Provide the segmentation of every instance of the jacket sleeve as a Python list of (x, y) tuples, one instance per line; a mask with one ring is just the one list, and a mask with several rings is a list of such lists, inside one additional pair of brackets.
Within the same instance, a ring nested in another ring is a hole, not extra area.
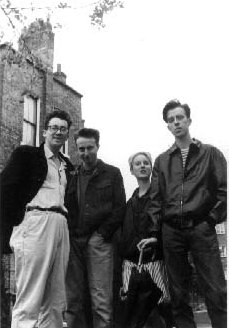
[(23, 179), (26, 178), (25, 172), (27, 168), (25, 160), (20, 148), (17, 148), (12, 154), (6, 166), (1, 173), (0, 203), (1, 217), (1, 222), (2, 242), (3, 252), (6, 253), (10, 252), (9, 245), (9, 240), (12, 232), (13, 226), (18, 225), (21, 221), (23, 213), (19, 213), (17, 204), (20, 202), (21, 194), (20, 190), (20, 186), (23, 186)]
[(214, 195), (215, 202), (208, 215), (208, 217), (214, 225), (222, 222), (226, 220), (227, 216), (227, 164), (226, 160), (224, 156), (217, 148), (213, 147), (211, 157), (211, 176), (210, 183), (211, 191)]
[(116, 174), (115, 175), (113, 180), (112, 191), (112, 214), (102, 223), (98, 229), (98, 232), (103, 236), (104, 240), (110, 240), (115, 232), (121, 224), (123, 220), (125, 212), (126, 198), (123, 180), (120, 170), (118, 169)]
[(160, 173), (159, 168), (159, 156), (155, 161), (152, 173), (151, 184), (150, 203), (147, 212), (153, 222), (153, 229), (152, 234), (153, 236), (157, 236), (157, 232), (160, 230), (161, 226), (162, 208), (161, 203), (162, 205), (162, 199), (160, 187), (159, 176)]

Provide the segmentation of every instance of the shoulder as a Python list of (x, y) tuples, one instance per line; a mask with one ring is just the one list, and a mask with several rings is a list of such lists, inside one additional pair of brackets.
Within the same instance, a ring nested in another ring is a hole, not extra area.
[(117, 167), (110, 164), (106, 163), (101, 160), (99, 160), (98, 164), (100, 168), (102, 168), (104, 170), (113, 174), (121, 174), (120, 169)]
[(71, 171), (75, 170), (75, 169), (69, 158), (64, 155), (61, 153), (60, 154), (61, 158), (66, 162), (68, 170)]
[(33, 153), (38, 152), (39, 148), (33, 146), (27, 145), (23, 145), (18, 147), (14, 150), (14, 153), (22, 154), (29, 153)]
[(215, 146), (211, 144), (200, 143), (200, 148), (202, 151), (210, 153), (214, 158), (214, 156), (221, 157), (223, 158), (224, 156), (223, 152)]
[(15, 149), (14, 150), (11, 155), (11, 159), (10, 157), (11, 160), (17, 159), (15, 160), (23, 159), (25, 160), (29, 158), (30, 157), (32, 158), (34, 155), (39, 153), (39, 148), (27, 145), (22, 145), (24, 146), (20, 146)]

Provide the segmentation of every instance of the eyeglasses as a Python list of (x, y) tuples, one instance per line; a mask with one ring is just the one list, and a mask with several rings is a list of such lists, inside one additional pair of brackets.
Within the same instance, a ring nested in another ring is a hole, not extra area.
[(59, 131), (62, 133), (66, 133), (68, 132), (68, 128), (64, 126), (51, 125), (47, 127), (49, 128), (48, 129), (53, 133), (57, 133)]

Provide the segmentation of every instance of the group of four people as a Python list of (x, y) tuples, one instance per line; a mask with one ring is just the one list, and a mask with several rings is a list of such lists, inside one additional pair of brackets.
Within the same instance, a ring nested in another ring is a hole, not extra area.
[[(17, 296), (12, 313), (12, 328), (32, 328), (37, 325), (43, 328), (61, 328), (63, 324), (63, 312), (69, 328), (110, 328), (114, 326), (113, 313), (113, 284), (117, 249), (122, 260), (123, 289), (128, 290), (128, 281), (132, 268), (137, 265), (140, 251), (145, 250), (144, 264), (156, 284), (163, 292), (158, 304), (158, 309), (167, 327), (188, 328), (196, 327), (192, 309), (189, 303), (189, 290), (191, 275), (189, 258), (191, 253), (213, 328), (227, 328), (226, 285), (220, 257), (215, 225), (226, 220), (226, 161), (223, 155), (218, 149), (190, 137), (189, 128), (191, 122), (189, 106), (173, 99), (163, 108), (163, 118), (175, 138), (175, 143), (171, 148), (157, 157), (153, 165), (150, 154), (142, 150), (129, 158), (130, 171), (137, 179), (138, 187), (126, 204), (126, 199), (122, 176), (119, 169), (105, 163), (96, 157), (99, 147), (99, 132), (94, 129), (83, 128), (76, 133), (75, 140), (80, 164), (75, 170), (70, 161), (59, 151), (68, 137), (71, 120), (65, 111), (52, 111), (46, 118), (43, 136), (46, 141), (38, 148), (24, 145), (15, 149), (1, 175), (1, 226), (3, 233), (2, 244), (4, 252), (14, 251)], [(163, 260), (167, 269), (164, 275), (157, 273), (162, 271)], [(172, 305), (172, 313), (168, 306)]]

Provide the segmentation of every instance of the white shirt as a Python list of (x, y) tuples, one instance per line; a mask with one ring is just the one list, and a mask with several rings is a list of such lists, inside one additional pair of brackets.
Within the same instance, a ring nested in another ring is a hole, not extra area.
[(67, 212), (67, 210), (64, 205), (64, 201), (65, 191), (67, 183), (66, 175), (65, 173), (66, 163), (63, 159), (59, 158), (60, 162), (60, 166), (59, 169), (54, 160), (54, 155), (48, 147), (44, 144), (44, 150), (47, 161), (48, 166), (48, 170), (46, 178), (38, 192), (32, 200), (27, 206), (36, 206), (44, 208), (49, 208), (54, 206), (62, 209)]

